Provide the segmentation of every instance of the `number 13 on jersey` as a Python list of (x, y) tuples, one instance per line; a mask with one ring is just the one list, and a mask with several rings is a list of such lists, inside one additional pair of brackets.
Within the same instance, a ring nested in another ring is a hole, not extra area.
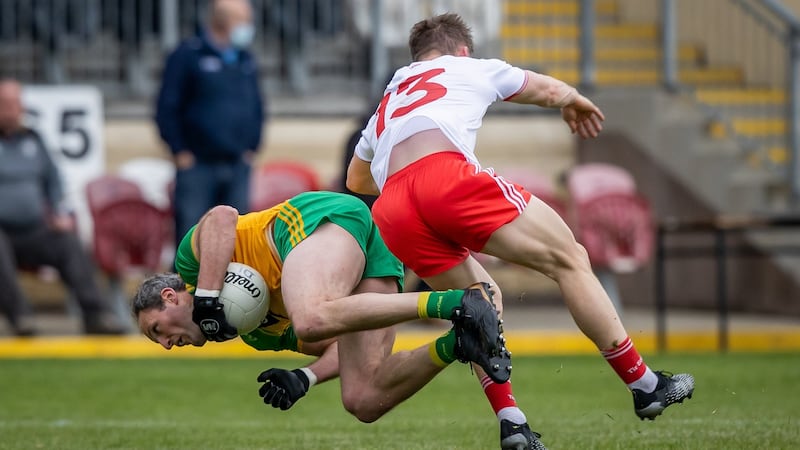
[[(445, 71), (445, 68), (436, 68), (407, 78), (399, 84), (397, 90), (386, 94), (382, 99), (377, 110), (376, 134), (378, 138), (385, 129), (387, 121), (407, 114), (415, 109), (432, 102), (446, 95), (447, 91), (446, 87), (431, 80)], [(387, 120), (388, 108), (391, 99), (394, 108)], [(422, 96), (413, 94), (422, 93)]]

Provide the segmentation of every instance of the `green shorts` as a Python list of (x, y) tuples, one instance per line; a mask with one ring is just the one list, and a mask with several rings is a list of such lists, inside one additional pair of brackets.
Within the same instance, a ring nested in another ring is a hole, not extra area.
[(359, 199), (350, 195), (332, 192), (314, 191), (300, 194), (292, 198), (281, 209), (274, 226), (273, 236), (281, 261), (284, 261), (288, 253), (300, 242), (322, 224), (330, 222), (342, 227), (355, 238), (365, 256), (365, 268), (361, 278), (396, 277), (400, 292), (403, 288), (404, 273), (402, 264), (386, 247), (373, 221), (369, 208)]

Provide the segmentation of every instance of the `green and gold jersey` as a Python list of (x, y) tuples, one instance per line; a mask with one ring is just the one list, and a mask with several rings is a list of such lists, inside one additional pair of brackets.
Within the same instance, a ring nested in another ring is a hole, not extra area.
[[(284, 305), (281, 290), (282, 263), (291, 250), (323, 223), (332, 222), (342, 227), (355, 237), (367, 257), (363, 278), (395, 276), (402, 290), (403, 272), (402, 265), (386, 248), (373, 222), (368, 208), (357, 198), (345, 194), (317, 191), (300, 194), (270, 209), (239, 216), (236, 228), (236, 240), (232, 262), (242, 263), (255, 268), (262, 276), (266, 282), (270, 297), (269, 311), (259, 328), (241, 337), (245, 343), (259, 350), (290, 350), (302, 352), (302, 343), (296, 337)], [(183, 238), (177, 249), (176, 268), (191, 292), (195, 290), (200, 263), (196, 257), (194, 235), (196, 227), (192, 227)], [(274, 247), (269, 242), (270, 233)]]

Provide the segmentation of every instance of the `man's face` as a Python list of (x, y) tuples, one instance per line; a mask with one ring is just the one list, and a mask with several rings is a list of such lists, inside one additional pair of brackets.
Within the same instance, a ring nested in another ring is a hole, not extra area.
[(0, 132), (8, 133), (17, 129), (22, 125), (23, 109), (21, 101), (21, 87), (18, 83), (11, 81), (0, 82)]
[(231, 23), (231, 29), (236, 26), (246, 24), (252, 24), (252, 12), (249, 1), (240, 1), (236, 2), (234, 8), (232, 8)]
[(187, 291), (178, 292), (170, 288), (164, 288), (161, 293), (164, 304), (164, 309), (152, 308), (140, 312), (138, 318), (138, 325), (143, 334), (152, 341), (160, 344), (168, 350), (175, 346), (191, 345), (196, 346), (202, 346), (206, 343), (206, 339), (197, 324), (192, 321), (193, 298)]
[(252, 9), (248, 0), (218, 0), (216, 6), (220, 15), (221, 27), (225, 33), (229, 33), (237, 26), (245, 24), (252, 24)]

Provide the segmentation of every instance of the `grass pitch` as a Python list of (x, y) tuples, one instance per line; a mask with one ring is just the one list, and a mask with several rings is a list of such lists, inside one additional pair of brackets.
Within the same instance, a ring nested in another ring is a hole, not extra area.
[[(477, 382), (465, 365), (454, 364), (423, 390), (374, 424), (361, 424), (342, 409), (336, 381), (317, 386), (291, 410), (283, 412), (264, 405), (258, 397), (257, 374), (272, 366), (294, 368), (307, 360), (269, 359), (266, 354), (264, 360), (197, 359), (70, 360), (0, 359), (0, 449), (252, 449), (499, 449), (498, 426)], [(697, 383), (694, 399), (671, 407), (655, 421), (640, 421), (633, 413), (631, 396), (600, 356), (515, 357), (513, 384), (517, 401), (527, 414), (532, 427), (543, 434), (543, 442), (551, 449), (793, 449), (800, 445), (800, 353), (783, 354), (743, 354), (655, 355), (645, 359), (656, 369), (693, 372)]]

